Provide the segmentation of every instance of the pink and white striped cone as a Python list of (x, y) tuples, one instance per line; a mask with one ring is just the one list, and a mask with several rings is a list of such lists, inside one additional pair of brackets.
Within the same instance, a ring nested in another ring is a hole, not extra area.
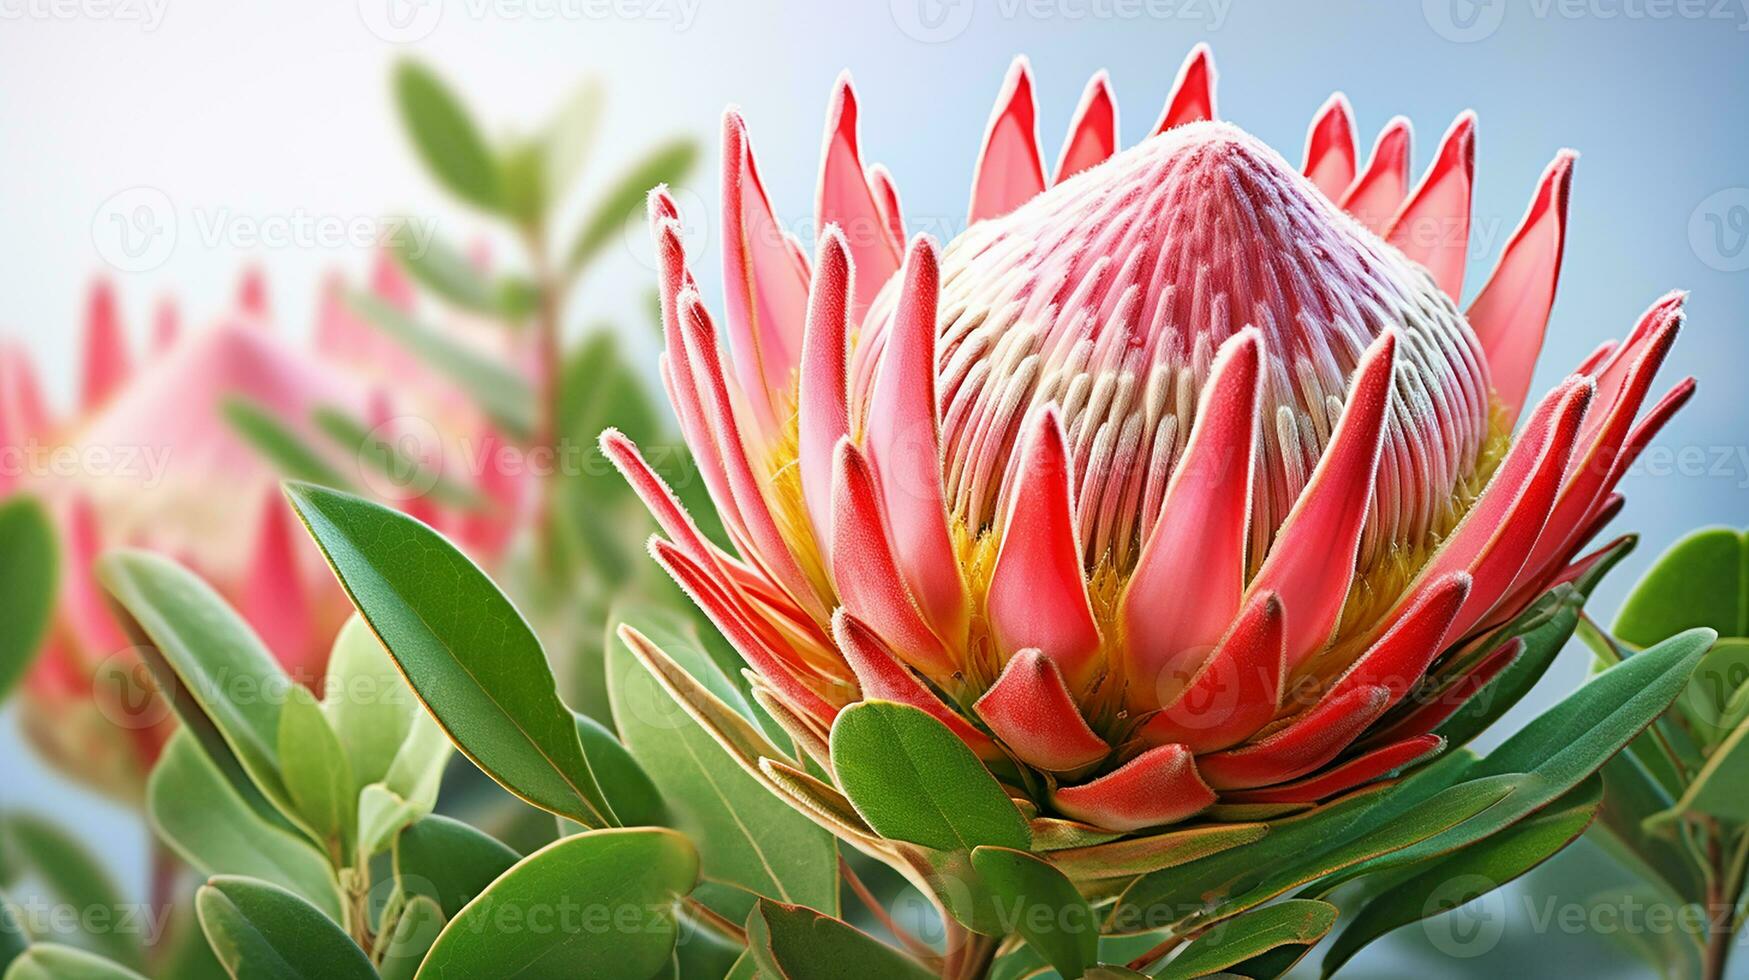
[[(1408, 122), (1392, 120), (1362, 164), (1347, 101), (1334, 95), (1313, 121), (1301, 168), (1214, 113), (1213, 67), (1201, 46), (1191, 56), (1152, 136), (1119, 150), (1114, 99), (1103, 72), (1088, 83), (1052, 177), (1043, 167), (1028, 63), (1013, 64), (984, 135), (966, 231), (943, 248), (923, 235), (907, 241), (892, 177), (862, 160), (849, 77), (832, 91), (816, 200), (818, 244), (811, 262), (775, 219), (739, 113), (724, 117), (724, 329), (694, 289), (674, 204), (663, 188), (650, 195), (667, 347), (660, 367), (683, 431), (731, 538), (726, 548), (705, 539), (632, 445), (612, 430), (601, 441), (661, 523), (651, 551), (737, 648), (802, 744), (821, 745), (838, 711), (864, 698), (906, 702), (935, 715), (1002, 773), (1024, 766), (1038, 813), (1122, 833), (1185, 821), (1220, 803), (1309, 804), (1397, 772), (1442, 750), (1435, 729), (1456, 705), (1420, 699), (1430, 666), (1467, 662), (1497, 672), (1517, 649), (1478, 650), (1495, 628), (1595, 559), (1576, 555), (1620, 505), (1612, 489), (1633, 457), (1693, 391), (1688, 379), (1635, 421), (1682, 321), (1682, 295), (1660, 298), (1621, 344), (1607, 344), (1541, 400), (1526, 401), (1558, 280), (1574, 153), (1556, 155), (1491, 277), (1466, 312), (1458, 307), (1468, 240), (1475, 118), (1466, 112), (1446, 132), (1424, 177), (1410, 185)], [(1475, 690), (1476, 673), (1444, 691)]]

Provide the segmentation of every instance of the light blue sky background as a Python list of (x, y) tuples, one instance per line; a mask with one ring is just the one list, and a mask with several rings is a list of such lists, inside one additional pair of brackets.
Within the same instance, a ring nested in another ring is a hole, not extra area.
[[(0, 269), (0, 332), (36, 349), (57, 398), (70, 395), (82, 289), (103, 264), (105, 202), (130, 187), (154, 187), (173, 203), (179, 233), (165, 262), (143, 273), (112, 271), (139, 337), (153, 300), (174, 293), (196, 320), (219, 310), (242, 263), (265, 264), (284, 331), (307, 332), (320, 276), (329, 269), (363, 270), (368, 256), (356, 246), (241, 247), (236, 229), (280, 220), (369, 218), (394, 211), (437, 215), (447, 236), (469, 238), (473, 219), (446, 206), (405, 151), (385, 87), (391, 59), (409, 51), (445, 70), (496, 130), (535, 126), (580, 76), (597, 72), (612, 83), (598, 175), (653, 138), (676, 130), (697, 133), (711, 148), (687, 207), (706, 223), (704, 279), (714, 291), (715, 128), (725, 103), (744, 107), (764, 178), (784, 222), (806, 235), (826, 94), (837, 71), (850, 68), (861, 92), (864, 155), (894, 172), (913, 225), (949, 233), (961, 220), (980, 133), (1009, 59), (1025, 52), (1036, 68), (1047, 159), (1052, 159), (1085, 79), (1102, 66), (1114, 76), (1125, 140), (1138, 139), (1154, 120), (1184, 53), (1198, 40), (1214, 45), (1221, 112), (1298, 159), (1308, 119), (1333, 89), (1349, 93), (1365, 144), (1393, 113), (1415, 120), (1417, 169), (1457, 111), (1480, 112), (1472, 292), (1521, 214), (1542, 167), (1561, 146), (1579, 149), (1565, 276), (1535, 387), (1545, 389), (1602, 340), (1623, 335), (1648, 303), (1673, 286), (1691, 289), (1690, 322), (1664, 377), (1698, 376), (1701, 392), (1626, 485), (1630, 503), (1618, 526), (1642, 530), (1645, 544), (1600, 592), (1593, 610), (1608, 614), (1648, 560), (1687, 529), (1704, 523), (1749, 524), (1749, 398), (1741, 381), (1749, 356), (1749, 162), (1745, 161), (1749, 76), (1749, 0), (1450, 0), (1310, 3), (1234, 0), (897, 0), (858, 4), (703, 0), (366, 0), (318, 4), (235, 4), (218, 0), (124, 0), (113, 14), (91, 5), (68, 17), (41, 0), (0, 3)], [(143, 879), (143, 848), (129, 821), (62, 788), (19, 754), (9, 718), (0, 737), (4, 799), (76, 816), (136, 888)], [(647, 251), (636, 234), (590, 280), (583, 319), (620, 314), (648, 288)], [(1578, 683), (1583, 657), (1570, 650), (1534, 696), (1542, 706)], [(381, 35), (420, 37), (399, 46)]]

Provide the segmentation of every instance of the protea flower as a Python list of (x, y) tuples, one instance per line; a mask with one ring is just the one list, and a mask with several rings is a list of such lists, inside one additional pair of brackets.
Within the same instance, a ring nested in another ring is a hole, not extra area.
[[(292, 345), (274, 333), (263, 274), (253, 269), (243, 279), (231, 309), (205, 329), (182, 331), (178, 309), (167, 300), (155, 314), (148, 350), (135, 357), (113, 285), (100, 280), (91, 290), (85, 319), (78, 403), (65, 414), (51, 409), (28, 353), (13, 344), (0, 349), (0, 495), (22, 490), (43, 496), (59, 526), (62, 577), (52, 629), (25, 685), (22, 713), (26, 733), (47, 758), (124, 800), (135, 796), (173, 721), (168, 705), (94, 698), (96, 685), (137, 678), (131, 644), (92, 572), (94, 558), (109, 547), (142, 546), (165, 552), (195, 569), (241, 612), (294, 679), (317, 684), (335, 633), (352, 609), (316, 550), (306, 545), (279, 491), (280, 472), (225, 421), (224, 406), (230, 397), (245, 396), (314, 442), (310, 419), (315, 408), (335, 408), (374, 421), (414, 410), (430, 413), (437, 386), (428, 374), (402, 369), (395, 395), (356, 366), (378, 332), (346, 315), (332, 286), (319, 317), (315, 352)], [(486, 559), (502, 545), (514, 508), (508, 504), (490, 519), (434, 507), (424, 498), (398, 500), (444, 528)], [(373, 289), (390, 302), (408, 299), (412, 289), (386, 256), (374, 276)], [(496, 500), (521, 488), (486, 472), (481, 487)]]
[[(861, 162), (855, 96), (846, 76), (831, 94), (816, 203), (817, 247), (811, 263), (775, 217), (738, 112), (725, 115), (722, 177), (726, 348), (686, 266), (675, 204), (661, 188), (650, 196), (666, 337), (661, 376), (735, 550), (705, 540), (630, 443), (610, 430), (602, 442), (663, 527), (651, 551), (745, 657), (760, 695), (806, 747), (823, 747), (837, 712), (863, 698), (921, 707), (956, 732), (1024, 804), (1070, 825), (1127, 833), (1188, 820), (1221, 803), (1310, 804), (1401, 770), (1442, 750), (1434, 728), (1520, 648), (1478, 649), (1500, 624), (1596, 558), (1575, 556), (1622, 503), (1611, 490), (1633, 458), (1693, 390), (1686, 380), (1635, 421), (1682, 320), (1682, 295), (1660, 298), (1622, 343), (1605, 345), (1540, 401), (1526, 399), (1558, 279), (1574, 153), (1562, 151), (1544, 172), (1526, 216), (1467, 312), (1458, 306), (1468, 241), (1475, 119), (1466, 112), (1449, 128), (1421, 182), (1409, 186), (1409, 123), (1393, 119), (1361, 168), (1348, 104), (1335, 95), (1314, 119), (1300, 169), (1240, 128), (1214, 119), (1213, 65), (1202, 47), (1191, 55), (1153, 135), (1120, 151), (1114, 98), (1103, 72), (1088, 84), (1051, 179), (1045, 176), (1028, 63), (1011, 68), (983, 138), (966, 230), (943, 248), (923, 235), (906, 242), (898, 195), (886, 170)], [(1460, 663), (1468, 674), (1426, 684), (1430, 666)]]

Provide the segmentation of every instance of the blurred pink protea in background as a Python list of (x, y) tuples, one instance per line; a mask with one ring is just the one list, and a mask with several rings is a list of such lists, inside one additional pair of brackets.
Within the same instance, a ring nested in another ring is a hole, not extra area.
[(1425, 175), (1411, 187), (1409, 123), (1393, 119), (1362, 166), (1347, 101), (1333, 96), (1313, 122), (1300, 169), (1239, 128), (1216, 120), (1212, 61), (1196, 49), (1149, 138), (1120, 151), (1115, 101), (1103, 72), (1088, 84), (1051, 177), (1043, 166), (1029, 65), (1012, 67), (983, 138), (966, 231), (942, 249), (922, 235), (908, 242), (892, 177), (860, 157), (856, 100), (847, 77), (832, 91), (816, 198), (817, 250), (811, 262), (774, 215), (738, 112), (725, 116), (722, 175), (726, 349), (687, 269), (675, 203), (660, 189), (651, 198), (667, 348), (660, 367), (684, 433), (730, 536), (734, 554), (705, 539), (629, 441), (609, 430), (602, 441), (663, 527), (651, 550), (753, 667), (756, 688), (803, 747), (824, 748), (837, 712), (864, 698), (909, 703), (942, 721), (1042, 815), (1119, 833), (1184, 821), (1218, 804), (1310, 804), (1401, 770), (1443, 749), (1436, 727), (1517, 655), (1520, 644), (1487, 645), (1498, 627), (1598, 559), (1578, 554), (1621, 505), (1613, 487), (1638, 452), (1693, 391), (1685, 380), (1637, 419), (1682, 321), (1682, 296), (1660, 298), (1621, 344), (1606, 344), (1540, 401), (1527, 398), (1559, 276), (1573, 153), (1562, 151), (1544, 173), (1525, 217), (1467, 312), (1458, 307), (1469, 237), (1475, 118), (1466, 112), (1447, 130)]
[[(57, 610), (43, 648), (25, 684), (22, 715), (26, 732), (47, 758), (117, 796), (133, 798), (174, 723), (168, 706), (152, 704), (140, 692), (100, 691), (104, 685), (146, 683), (125, 631), (95, 578), (92, 563), (104, 549), (143, 546), (172, 556), (200, 573), (245, 617), (293, 678), (312, 686), (321, 679), (329, 646), (352, 608), (282, 502), (279, 470), (227, 420), (227, 403), (239, 397), (303, 434), (319, 408), (391, 427), (402, 412), (461, 426), (439, 381), (419, 369), (346, 309), (336, 280), (319, 307), (313, 350), (281, 337), (272, 323), (263, 276), (255, 269), (243, 277), (232, 310), (204, 329), (184, 331), (177, 308), (167, 300), (156, 310), (148, 351), (136, 362), (113, 285), (101, 280), (91, 290), (84, 328), (76, 406), (66, 414), (53, 412), (27, 352), (14, 345), (0, 350), (0, 447), (6, 452), (0, 495), (26, 491), (43, 497), (58, 526), (62, 557)], [(487, 473), (481, 488), (505, 506), (488, 519), (438, 507), (428, 498), (411, 493), (395, 501), (441, 527), (487, 561), (504, 546), (520, 487)], [(385, 302), (406, 306), (413, 294), (398, 266), (385, 254), (378, 260), (371, 291)]]

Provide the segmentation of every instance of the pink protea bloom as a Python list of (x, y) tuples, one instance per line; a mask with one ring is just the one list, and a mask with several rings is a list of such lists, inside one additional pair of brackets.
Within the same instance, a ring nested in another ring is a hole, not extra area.
[[(184, 332), (175, 306), (166, 300), (155, 313), (149, 348), (139, 356), (131, 349), (113, 286), (100, 280), (91, 289), (83, 331), (77, 400), (69, 412), (51, 410), (27, 352), (13, 345), (0, 352), (0, 445), (8, 463), (0, 475), (0, 494), (23, 490), (43, 497), (59, 526), (61, 576), (57, 609), (44, 647), (26, 682), (23, 714), (26, 731), (46, 756), (120, 796), (132, 796), (172, 726), (168, 708), (108, 701), (106, 710), (93, 701), (93, 685), (106, 667), (131, 668), (131, 645), (93, 573), (92, 562), (105, 548), (147, 546), (190, 564), (241, 610), (290, 673), (309, 682), (318, 678), (332, 637), (347, 613), (347, 602), (301, 537), (279, 498), (276, 472), (226, 422), (221, 408), (228, 397), (245, 395), (286, 419), (303, 420), (320, 404), (362, 411), (363, 388), (276, 336), (270, 328), (264, 281), (254, 269), (243, 278), (234, 307), (206, 329)], [(126, 729), (125, 741), (112, 737), (116, 726)]]
[(602, 444), (650, 505), (665, 534), (651, 550), (743, 655), (801, 745), (821, 746), (838, 711), (863, 698), (919, 706), (960, 735), (1011, 786), (1031, 785), (1041, 813), (1121, 832), (1174, 823), (1221, 803), (1308, 804), (1396, 772), (1444, 747), (1434, 730), (1458, 705), (1414, 696), (1434, 663), (1474, 663), (1447, 691), (1474, 691), (1521, 648), (1477, 649), (1495, 628), (1596, 559), (1576, 555), (1621, 504), (1612, 489), (1632, 459), (1693, 390), (1686, 380), (1635, 423), (1682, 318), (1680, 294), (1658, 300), (1623, 343), (1606, 345), (1539, 402), (1525, 403), (1558, 279), (1573, 153), (1551, 162), (1495, 272), (1466, 312), (1458, 307), (1468, 236), (1475, 117), (1459, 116), (1418, 185), (1409, 185), (1409, 124), (1394, 119), (1360, 167), (1348, 104), (1333, 96), (1312, 124), (1302, 168), (1214, 114), (1213, 65), (1197, 48), (1151, 137), (1119, 151), (1115, 104), (1103, 72), (1087, 86), (1052, 178), (1045, 176), (1028, 64), (1014, 64), (984, 135), (966, 231), (945, 247), (906, 235), (891, 177), (860, 160), (856, 100), (846, 77), (831, 96), (816, 205), (818, 247), (812, 263), (777, 223), (737, 112), (724, 122), (726, 350), (686, 267), (675, 205), (661, 189), (651, 196), (667, 344), (661, 367), (675, 410), (732, 540), (733, 554), (704, 539), (632, 445), (610, 430)]
[[(133, 545), (159, 551), (190, 566), (237, 608), (293, 678), (311, 686), (320, 682), (333, 637), (352, 608), (316, 549), (310, 546), (279, 491), (280, 473), (224, 419), (226, 400), (246, 396), (316, 444), (309, 419), (316, 408), (336, 408), (377, 424), (414, 411), (437, 418), (431, 404), (454, 395), (433, 377), (401, 361), (393, 399), (384, 380), (366, 374), (359, 365), (397, 355), (372, 327), (346, 315), (333, 288), (319, 314), (315, 352), (287, 342), (273, 329), (264, 277), (253, 269), (242, 279), (233, 308), (204, 330), (182, 331), (176, 306), (162, 303), (153, 320), (149, 349), (137, 356), (130, 346), (113, 286), (100, 280), (91, 290), (83, 332), (77, 403), (67, 412), (52, 410), (28, 353), (15, 344), (0, 349), (0, 496), (16, 491), (40, 494), (57, 522), (62, 555), (57, 607), (45, 645), (27, 679), (23, 709), (26, 731), (47, 757), (121, 797), (133, 797), (174, 722), (167, 705), (96, 702), (93, 691), (107, 665), (133, 671), (132, 646), (93, 572), (93, 561), (106, 549)], [(412, 494), (394, 501), (444, 528), (486, 561), (497, 555), (515, 521), (519, 482), (489, 470), (476, 483), (498, 506), (490, 515), (464, 514)], [(387, 301), (410, 304), (411, 286), (385, 258), (374, 275), (373, 290)]]

